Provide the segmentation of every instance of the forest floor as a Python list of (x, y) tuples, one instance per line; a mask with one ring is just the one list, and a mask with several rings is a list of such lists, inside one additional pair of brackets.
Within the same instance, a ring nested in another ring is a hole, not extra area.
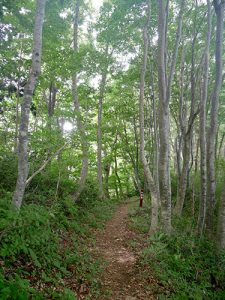
[[(161, 290), (160, 284), (153, 276), (143, 279), (143, 270), (139, 264), (140, 254), (144, 247), (144, 243), (147, 237), (140, 233), (133, 231), (129, 225), (129, 208), (134, 204), (138, 206), (138, 198), (131, 198), (125, 203), (120, 205), (116, 211), (112, 219), (106, 223), (104, 231), (97, 231), (96, 236), (96, 243), (92, 250), (95, 257), (103, 257), (105, 264), (101, 280), (102, 290), (101, 296), (97, 299), (103, 300), (107, 299), (116, 300), (135, 300), (139, 299), (143, 300), (157, 299), (157, 291)], [(132, 240), (135, 245), (133, 248)]]

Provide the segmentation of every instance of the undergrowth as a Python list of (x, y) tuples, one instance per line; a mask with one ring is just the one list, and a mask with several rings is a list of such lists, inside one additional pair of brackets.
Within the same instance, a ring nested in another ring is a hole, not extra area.
[[(96, 197), (96, 193), (93, 189), (93, 183), (90, 188), (89, 183), (79, 203), (74, 204), (72, 196), (68, 194), (64, 195), (57, 199), (51, 198), (49, 193), (41, 193), (39, 188), (39, 194), (33, 194), (34, 182), (26, 194), (26, 201), (18, 215), (10, 209), (10, 204), (12, 197), (12, 192), (2, 188), (0, 190), (0, 299), (4, 300), (8, 299), (12, 300), (41, 299), (64, 299), (72, 300), (76, 299), (79, 293), (86, 294), (86, 299), (93, 299), (99, 292), (99, 282), (98, 278), (101, 271), (100, 265), (100, 261), (94, 261), (89, 252), (88, 244), (93, 238), (93, 228), (102, 228), (103, 224), (111, 215), (116, 202), (115, 200), (110, 200), (103, 202), (98, 201)], [(39, 184), (44, 181), (48, 178), (39, 178)], [(35, 197), (35, 201), (31, 200)]]
[[(148, 238), (147, 243), (141, 254), (141, 264), (143, 272), (143, 276), (145, 279), (151, 276), (153, 271), (155, 276), (165, 288), (167, 293), (159, 295), (159, 299), (220, 299), (225, 299), (225, 253), (218, 253), (215, 244), (205, 238), (201, 239), (197, 237), (193, 228), (193, 221), (191, 218), (176, 219), (173, 225), (173, 232), (170, 237), (164, 234), (159, 232), (153, 236)], [(145, 203), (144, 208), (133, 208), (130, 214), (130, 222), (132, 227), (141, 233), (147, 233), (149, 228), (150, 212), (149, 207), (149, 203)]]

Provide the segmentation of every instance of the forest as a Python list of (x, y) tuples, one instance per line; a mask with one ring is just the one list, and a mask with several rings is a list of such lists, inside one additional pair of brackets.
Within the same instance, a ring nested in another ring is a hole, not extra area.
[(0, 61), (1, 65), (0, 84), (0, 300), (53, 299), (76, 300), (87, 299), (106, 300), (197, 299), (225, 299), (225, 69), (225, 0), (0, 0)]

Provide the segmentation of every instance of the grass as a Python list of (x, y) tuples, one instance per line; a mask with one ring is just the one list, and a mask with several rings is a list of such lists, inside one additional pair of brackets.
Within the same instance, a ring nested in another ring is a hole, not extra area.
[[(195, 235), (194, 231), (190, 231), (192, 220), (189, 218), (175, 219), (173, 234), (169, 237), (162, 233), (158, 232), (153, 236), (148, 238), (142, 250), (140, 261), (141, 268), (143, 269), (143, 280), (145, 280), (153, 274), (161, 283), (165, 288), (165, 291), (159, 295), (159, 299), (216, 299), (220, 300), (225, 299), (225, 253), (217, 253), (214, 243), (204, 238), (200, 239)], [(132, 229), (142, 234), (147, 233), (150, 225), (150, 204), (147, 200), (142, 209), (133, 204), (129, 213), (130, 219), (130, 225)], [(137, 243), (133, 242), (133, 247), (138, 247)], [(142, 239), (147, 239), (145, 234)]]

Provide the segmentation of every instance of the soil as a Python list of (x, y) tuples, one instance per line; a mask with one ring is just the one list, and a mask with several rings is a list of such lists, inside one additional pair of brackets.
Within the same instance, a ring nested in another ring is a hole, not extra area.
[(145, 300), (158, 299), (155, 293), (155, 287), (158, 283), (152, 276), (147, 280), (143, 278), (139, 263), (139, 258), (140, 252), (131, 247), (129, 241), (134, 240), (140, 240), (140, 234), (136, 233), (129, 228), (128, 211), (132, 201), (136, 201), (138, 206), (137, 200), (132, 199), (124, 204), (120, 205), (113, 217), (106, 225), (105, 230), (97, 232), (96, 237), (96, 245), (94, 251), (95, 256), (104, 258), (105, 266), (102, 277), (102, 295), (97, 299), (102, 300), (139, 300), (137, 299)]

